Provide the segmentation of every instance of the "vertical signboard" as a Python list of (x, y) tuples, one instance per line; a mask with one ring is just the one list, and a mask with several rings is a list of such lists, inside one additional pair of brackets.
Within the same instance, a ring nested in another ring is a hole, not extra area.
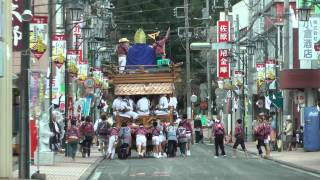
[(36, 120), (40, 119), (42, 111), (43, 113), (44, 111), (44, 98), (45, 90), (46, 74), (45, 72), (33, 71), (29, 71), (29, 109), (29, 115), (30, 119), (29, 123), (30, 131), (30, 156), (32, 160), (34, 158), (34, 154), (37, 146), (37, 137)]
[(30, 28), (30, 45), (31, 51), (33, 54), (35, 58), (39, 60), (43, 55), (48, 47), (47, 42), (48, 44), (48, 36), (47, 32), (48, 22), (48, 17), (46, 16), (33, 16), (32, 23), (31, 21)]
[[(13, 51), (19, 51), (23, 50), (22, 43), (22, 22), (23, 22), (21, 14), (23, 13), (23, 0), (12, 0), (12, 38), (13, 36), (12, 41)], [(5, 16), (1, 15), (0, 14), (0, 18)], [(0, 23), (3, 25), (4, 25), (4, 23)], [(0, 22), (4, 22), (2, 21), (0, 21)]]
[(257, 85), (258, 89), (263, 85), (265, 78), (265, 64), (263, 63), (258, 63), (256, 64), (257, 76)]
[[(218, 49), (217, 62), (217, 76), (218, 78), (222, 78), (229, 79), (230, 77), (230, 70), (229, 55), (229, 50), (227, 49)], [(229, 42), (230, 38), (230, 25), (229, 21), (218, 21), (217, 24), (217, 42), (220, 43), (225, 43)]]
[(66, 43), (66, 36), (64, 35), (53, 35), (52, 38), (52, 60), (56, 65), (59, 69), (63, 65), (66, 59), (66, 48), (67, 50)]
[(320, 39), (320, 18), (318, 17), (310, 17), (309, 21), (307, 22), (299, 22), (299, 59), (302, 60), (317, 60), (317, 53), (314, 48), (314, 44)]

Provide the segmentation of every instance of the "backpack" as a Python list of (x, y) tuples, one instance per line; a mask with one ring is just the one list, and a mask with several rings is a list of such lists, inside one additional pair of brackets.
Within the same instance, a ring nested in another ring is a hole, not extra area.
[(172, 126), (169, 126), (167, 132), (167, 137), (171, 137), (172, 136), (176, 137), (176, 128)]
[(103, 121), (104, 122), (100, 122), (98, 126), (98, 134), (102, 136), (107, 136), (108, 135), (108, 131), (109, 127), (108, 128), (108, 123)]
[(152, 133), (153, 136), (159, 136), (160, 134), (160, 133), (159, 129), (155, 128), (153, 128)]
[(70, 143), (71, 142), (77, 142), (79, 139), (77, 129), (71, 128), (73, 129), (69, 129), (68, 133), (68, 137), (67, 141)]
[(94, 131), (93, 126), (91, 123), (85, 123), (83, 126), (83, 132), (85, 136), (93, 136), (94, 132), (92, 131)]
[(224, 128), (222, 124), (220, 123), (216, 123), (214, 127), (215, 134), (219, 135), (223, 135), (224, 133)]
[(179, 139), (184, 138), (188, 137), (187, 136), (186, 133), (187, 135), (186, 130), (187, 132), (186, 128), (178, 128), (178, 131)]

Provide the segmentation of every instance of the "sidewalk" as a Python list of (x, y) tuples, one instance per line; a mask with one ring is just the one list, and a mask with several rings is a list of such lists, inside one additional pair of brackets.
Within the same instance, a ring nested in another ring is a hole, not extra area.
[[(94, 170), (94, 169), (97, 165), (102, 159), (101, 153), (98, 151), (97, 146), (93, 145), (91, 152), (90, 158), (87, 157), (82, 159), (81, 154), (78, 149), (78, 151), (74, 162), (70, 157), (65, 157), (65, 156), (64, 152), (63, 154), (58, 153), (55, 157), (55, 161), (54, 165), (50, 166), (40, 166), (39, 170), (41, 174), (46, 174), (46, 179), (49, 180), (59, 180), (61, 179), (66, 180), (70, 180), (87, 179)], [(30, 172), (31, 175), (38, 170), (36, 165), (32, 165), (30, 168), (31, 174)], [(18, 178), (18, 170), (15, 170), (13, 173), (14, 178)]]
[[(315, 173), (320, 174), (320, 151), (316, 152), (306, 152), (301, 148), (299, 148), (295, 151), (286, 151), (280, 152), (276, 151), (272, 151), (269, 159), (276, 162), (290, 166), (296, 168)], [(258, 153), (255, 142), (246, 142), (246, 147), (249, 153), (255, 154), (257, 155)], [(262, 148), (264, 152), (265, 154), (264, 148)]]

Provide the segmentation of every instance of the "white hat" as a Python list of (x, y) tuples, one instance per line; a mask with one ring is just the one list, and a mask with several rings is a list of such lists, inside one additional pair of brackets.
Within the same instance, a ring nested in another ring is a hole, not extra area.
[(126, 38), (121, 38), (119, 41), (119, 43), (128, 42), (130, 41)]

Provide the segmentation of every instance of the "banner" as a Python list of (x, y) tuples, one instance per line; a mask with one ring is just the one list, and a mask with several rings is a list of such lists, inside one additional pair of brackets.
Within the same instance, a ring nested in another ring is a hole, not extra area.
[(35, 58), (39, 60), (43, 55), (47, 49), (48, 47), (47, 43), (48, 41), (47, 26), (48, 28), (48, 17), (46, 16), (33, 16), (32, 23), (31, 21), (30, 28), (30, 45), (31, 51), (35, 57)]
[(230, 77), (230, 65), (228, 55), (229, 50), (227, 49), (220, 49), (218, 50), (217, 67), (217, 76), (218, 78), (222, 78), (229, 79)]
[[(23, 13), (23, 0), (12, 0), (12, 38), (13, 36), (12, 41), (13, 51), (19, 51), (23, 50), (22, 39), (22, 22), (23, 22), (21, 14)], [(1, 25), (4, 25), (2, 19), (0, 19)], [(5, 16), (0, 14), (0, 18)]]
[(82, 61), (82, 51), (80, 50), (68, 50), (67, 55), (68, 67), (68, 71), (72, 77), (76, 77), (77, 76), (79, 71), (78, 62), (81, 61)]
[(244, 75), (242, 71), (236, 71), (235, 69), (234, 74), (234, 84), (237, 86), (241, 86), (243, 83), (243, 77)]
[(30, 116), (34, 117), (38, 117), (43, 109), (44, 101), (45, 84), (46, 78), (46, 73), (44, 72), (34, 71), (30, 71), (29, 74), (29, 108)]
[(256, 65), (257, 73), (257, 86), (258, 88), (262, 86), (260, 85), (263, 85), (265, 78), (265, 64), (261, 63), (257, 63)]
[(314, 48), (314, 44), (320, 39), (320, 18), (318, 17), (310, 17), (309, 21), (307, 22), (299, 22), (299, 59), (302, 60), (317, 60), (318, 58), (317, 53)]
[(266, 79), (264, 79), (268, 82), (266, 83), (270, 83), (275, 80), (276, 74), (276, 61), (274, 60), (267, 60), (266, 63)]
[(218, 35), (217, 40), (218, 44), (220, 42), (229, 42), (230, 40), (230, 25), (229, 21), (218, 21), (217, 24), (217, 35)]
[[(222, 78), (229, 79), (230, 77), (230, 71), (229, 54), (229, 50), (227, 49), (218, 49), (217, 64), (217, 76), (218, 78)], [(217, 42), (220, 43), (225, 43), (229, 42), (230, 38), (230, 25), (229, 21), (218, 21), (217, 24)]]
[(66, 59), (66, 52), (67, 48), (66, 37), (65, 35), (53, 35), (52, 38), (52, 60), (56, 65), (59, 69), (63, 65)]

